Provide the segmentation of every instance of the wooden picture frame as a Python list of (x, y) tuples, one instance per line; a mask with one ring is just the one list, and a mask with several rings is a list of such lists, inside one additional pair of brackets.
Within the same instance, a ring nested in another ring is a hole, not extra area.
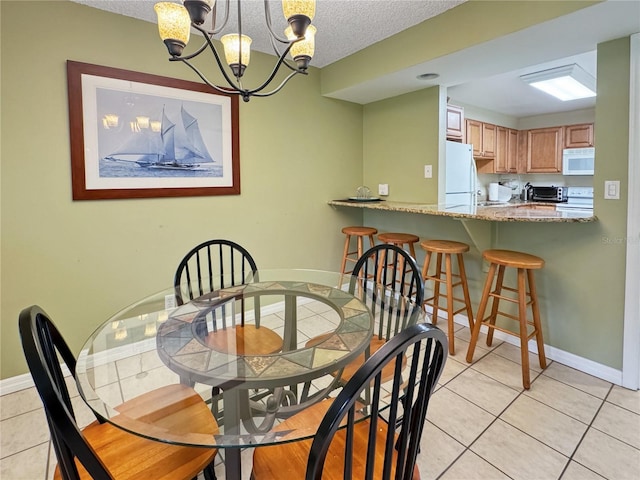
[(68, 60), (67, 65), (70, 139), (73, 200), (84, 200), (221, 195), (240, 195), (239, 126), (239, 96), (215, 93), (205, 84)]

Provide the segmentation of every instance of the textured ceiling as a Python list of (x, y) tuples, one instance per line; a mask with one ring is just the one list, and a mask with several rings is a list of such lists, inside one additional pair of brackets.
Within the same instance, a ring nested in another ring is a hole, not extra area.
[[(640, 31), (640, 1), (607, 0), (566, 15), (460, 51), (372, 79), (338, 92), (332, 92), (332, 97), (364, 104), (435, 85), (446, 86), (453, 101), (517, 117), (525, 117), (594, 107), (596, 98), (567, 102), (561, 102), (522, 83), (518, 75), (576, 62), (595, 76), (596, 64), (595, 50), (599, 43)], [(312, 66), (323, 67), (421, 22), (463, 3), (463, 0), (317, 0), (316, 18), (312, 21), (317, 28), (316, 51)], [(253, 38), (252, 49), (273, 54), (265, 29), (263, 0), (242, 0), (243, 29)], [(71, 0), (86, 5), (156, 23), (153, 7), (157, 0)], [(276, 30), (285, 29), (278, 0), (271, 0), (271, 14)], [(441, 77), (431, 81), (420, 81), (415, 76), (427, 72), (437, 72)], [(235, 25), (236, 0), (231, 0), (231, 24)]]
[[(312, 66), (323, 67), (421, 22), (465, 2), (465, 0), (317, 0), (316, 14), (313, 23), (318, 30), (316, 37), (316, 52), (312, 62)], [(273, 53), (264, 22), (264, 0), (242, 0), (243, 32), (253, 38), (252, 49), (266, 53)], [(72, 1), (108, 11), (156, 23), (156, 16), (152, 6), (159, 0), (72, 0)], [(287, 25), (281, 12), (280, 2), (272, 0), (270, 9), (275, 32), (283, 31)], [(236, 25), (237, 0), (231, 0), (228, 32), (237, 31)], [(224, 2), (219, 0), (219, 8), (224, 9)]]

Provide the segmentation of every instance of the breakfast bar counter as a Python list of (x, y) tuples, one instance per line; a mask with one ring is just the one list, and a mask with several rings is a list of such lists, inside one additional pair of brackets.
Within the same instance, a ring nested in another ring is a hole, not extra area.
[(598, 221), (591, 210), (565, 209), (562, 204), (530, 202), (513, 202), (494, 204), (487, 202), (482, 202), (472, 205), (457, 205), (427, 204), (378, 200), (346, 200), (330, 200), (328, 204), (337, 207), (349, 207), (396, 212), (401, 212), (428, 215), (446, 216), (463, 220), (466, 219), (485, 220), (497, 222), (547, 222), (584, 223)]

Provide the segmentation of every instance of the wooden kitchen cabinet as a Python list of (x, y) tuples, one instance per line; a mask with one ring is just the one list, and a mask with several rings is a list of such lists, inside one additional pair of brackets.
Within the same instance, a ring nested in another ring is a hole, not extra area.
[(507, 133), (508, 137), (507, 156), (507, 173), (517, 173), (518, 171), (519, 138), (519, 134), (518, 130), (512, 129), (508, 129)]
[(496, 137), (495, 160), (493, 166), (493, 173), (517, 173), (518, 157), (518, 131), (500, 126), (496, 126)]
[(550, 128), (533, 129), (527, 131), (526, 154), (526, 173), (560, 173), (562, 170), (562, 151), (564, 147), (563, 133), (564, 127), (552, 127)]
[(464, 108), (447, 104), (446, 135), (447, 140), (456, 141), (463, 141), (464, 137)]
[(469, 118), (466, 122), (466, 143), (469, 143), (473, 145), (473, 154), (475, 158), (491, 159), (495, 158), (496, 146), (496, 125), (477, 121)]
[(594, 147), (594, 124), (577, 124), (573, 125), (565, 126), (564, 131), (564, 148), (579, 148)]

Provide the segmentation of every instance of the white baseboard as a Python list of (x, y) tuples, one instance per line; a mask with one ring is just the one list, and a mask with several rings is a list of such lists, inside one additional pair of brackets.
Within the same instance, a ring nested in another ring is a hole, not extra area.
[[(622, 371), (593, 361), (545, 344), (545, 353), (547, 358), (554, 361), (617, 385), (622, 385)], [(34, 386), (31, 375), (28, 373), (0, 380), (0, 396), (16, 392), (25, 389), (30, 388)], [(496, 330), (493, 337), (519, 347), (519, 340), (515, 337)], [(469, 325), (467, 317), (461, 314), (457, 314), (454, 318), (455, 323), (467, 326)], [(276, 311), (281, 307), (278, 303), (263, 309), (263, 315), (269, 314)], [(534, 340), (529, 342), (529, 351), (537, 354), (537, 346)], [(63, 364), (63, 371), (67, 377), (71, 374)], [(487, 328), (483, 326), (481, 332), (486, 333)], [(432, 308), (427, 306), (428, 313), (432, 313)]]
[[(545, 355), (549, 359), (593, 376), (618, 385), (622, 385), (622, 371), (593, 361), (545, 344)], [(518, 338), (494, 329), (494, 338), (514, 345), (520, 348), (520, 343)], [(468, 327), (469, 324), (467, 316), (457, 313), (454, 317), (454, 322)], [(533, 340), (529, 340), (529, 351), (537, 354), (537, 343)], [(484, 325), (480, 331), (486, 334), (488, 329)], [(432, 307), (427, 306), (427, 312), (432, 314)], [(447, 321), (442, 316), (438, 318)]]

